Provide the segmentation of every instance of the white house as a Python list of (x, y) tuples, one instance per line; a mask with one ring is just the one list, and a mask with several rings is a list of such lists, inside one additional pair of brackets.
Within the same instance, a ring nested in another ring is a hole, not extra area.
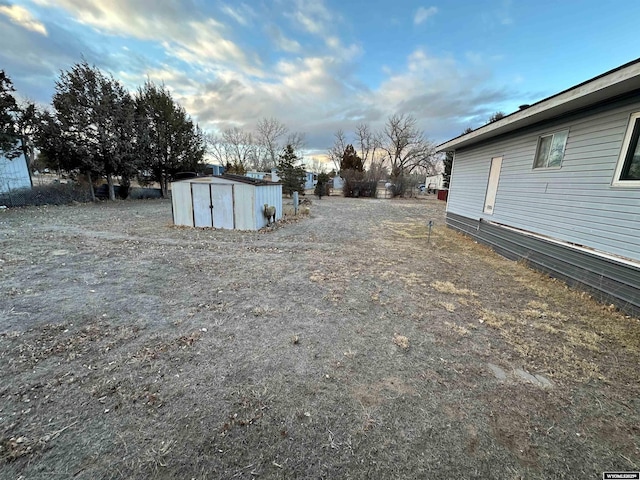
[(592, 292), (603, 301), (615, 303), (624, 311), (640, 316), (640, 58), (520, 110), (501, 119), (439, 145), (437, 150), (454, 152), (446, 216), (447, 225), (493, 247), (498, 252), (512, 259), (525, 258), (529, 265)]
[(5, 157), (0, 154), (0, 195), (15, 190), (24, 189), (28, 189), (32, 187), (32, 183), (25, 157), (22, 155), (11, 160)]

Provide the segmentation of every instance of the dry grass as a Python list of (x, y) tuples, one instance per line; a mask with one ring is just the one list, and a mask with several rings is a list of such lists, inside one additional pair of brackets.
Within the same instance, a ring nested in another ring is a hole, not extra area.
[(466, 328), (447, 321), (443, 323), (454, 332), (462, 336), (466, 336), (470, 334), (470, 331)]
[(449, 302), (440, 302), (439, 304), (447, 311), (451, 313), (453, 313), (454, 312), (456, 308), (454, 304)]
[[(639, 321), (626, 318), (585, 296), (442, 227), (443, 204), (432, 200), (362, 200), (331, 197), (312, 204), (311, 212), (256, 233), (170, 227), (170, 202), (124, 202), (3, 212), (0, 259), (0, 477), (39, 479), (58, 477), (84, 479), (142, 478), (377, 478), (454, 477), (547, 479), (571, 476), (589, 478), (607, 469), (634, 470), (640, 461), (637, 366), (640, 359)], [(553, 378), (553, 388), (542, 389), (513, 375), (516, 368)], [(486, 364), (502, 367), (508, 378), (499, 381)], [(426, 221), (437, 223), (428, 243)]]
[(443, 293), (455, 295), (459, 295), (477, 297), (478, 294), (469, 289), (461, 288), (457, 288), (452, 282), (448, 281), (435, 281), (431, 283), (431, 287), (437, 291)]
[(409, 340), (406, 336), (395, 333), (393, 339), (393, 343), (401, 349), (405, 351), (409, 349), (410, 343), (409, 345)]

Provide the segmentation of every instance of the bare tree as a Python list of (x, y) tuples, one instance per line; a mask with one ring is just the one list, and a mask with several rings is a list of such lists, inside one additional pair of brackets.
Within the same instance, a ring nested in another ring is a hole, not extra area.
[(380, 141), (379, 134), (371, 130), (368, 124), (362, 123), (356, 126), (355, 134), (357, 147), (359, 147), (359, 154), (365, 166), (370, 165), (375, 161), (376, 155), (380, 148)]
[(491, 116), (486, 122), (487, 124), (495, 122), (499, 120), (500, 120), (506, 116), (504, 112), (500, 111), (498, 111), (491, 115)]
[(256, 152), (256, 156), (259, 162), (255, 169), (267, 171), (277, 166), (279, 159), (279, 155), (283, 147), (281, 140), (288, 132), (288, 128), (276, 118), (263, 118), (257, 124), (255, 136)]
[(381, 143), (380, 148), (383, 152), (384, 158), (391, 170), (391, 177), (397, 178), (410, 173), (419, 168), (425, 171), (434, 171), (436, 164), (434, 157), (435, 149), (433, 144), (425, 138), (424, 133), (418, 128), (416, 119), (412, 115), (394, 114), (388, 118), (381, 136)]
[(225, 130), (222, 135), (224, 143), (228, 145), (228, 150), (231, 154), (231, 163), (247, 168), (255, 157), (255, 148), (252, 132), (246, 132), (238, 127), (234, 127)]
[(347, 145), (347, 141), (345, 133), (342, 129), (338, 129), (334, 134), (334, 143), (332, 147), (328, 150), (328, 156), (334, 166), (335, 171), (338, 172), (340, 171), (340, 166), (345, 149)]
[(209, 153), (222, 165), (231, 165), (236, 172), (246, 171), (247, 167), (256, 167), (256, 152), (255, 143), (251, 132), (247, 132), (237, 127), (233, 127), (224, 130), (220, 136), (208, 135), (207, 140)]
[(303, 157), (300, 152), (305, 146), (306, 140), (305, 133), (301, 132), (289, 132), (287, 136), (285, 144), (290, 145), (299, 157)]
[(327, 164), (319, 158), (314, 156), (314, 157), (309, 158), (311, 159), (306, 162), (307, 167), (312, 171), (317, 173), (326, 172)]

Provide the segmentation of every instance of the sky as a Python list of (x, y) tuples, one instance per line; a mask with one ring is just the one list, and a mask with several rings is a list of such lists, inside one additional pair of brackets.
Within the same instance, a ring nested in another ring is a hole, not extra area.
[(468, 0), (428, 1), (398, 0), (137, 0), (0, 0), (0, 68), (11, 78), (19, 95), (44, 105), (50, 104), (58, 75), (83, 59), (118, 78), (132, 93), (148, 79), (164, 84), (204, 130), (212, 132), (235, 126), (251, 130), (260, 118), (277, 118), (293, 131), (305, 132), (307, 155), (324, 153), (333, 144), (333, 134), (340, 128), (349, 135), (360, 122), (379, 130), (389, 116), (398, 112), (413, 115), (427, 138), (437, 144), (459, 135), (467, 127), (478, 128), (495, 112), (512, 113), (519, 105), (533, 103), (640, 57), (640, 36), (637, 32), (640, 1), (561, 0)]

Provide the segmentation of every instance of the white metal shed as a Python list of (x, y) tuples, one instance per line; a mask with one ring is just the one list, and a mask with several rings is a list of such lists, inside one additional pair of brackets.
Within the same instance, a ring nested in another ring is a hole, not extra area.
[(199, 227), (211, 227), (223, 229), (257, 230), (267, 225), (267, 220), (263, 213), (264, 205), (275, 206), (276, 210), (276, 220), (282, 219), (282, 184), (269, 182), (237, 175), (226, 175), (210, 177), (196, 177), (171, 183), (173, 219), (175, 225)]

